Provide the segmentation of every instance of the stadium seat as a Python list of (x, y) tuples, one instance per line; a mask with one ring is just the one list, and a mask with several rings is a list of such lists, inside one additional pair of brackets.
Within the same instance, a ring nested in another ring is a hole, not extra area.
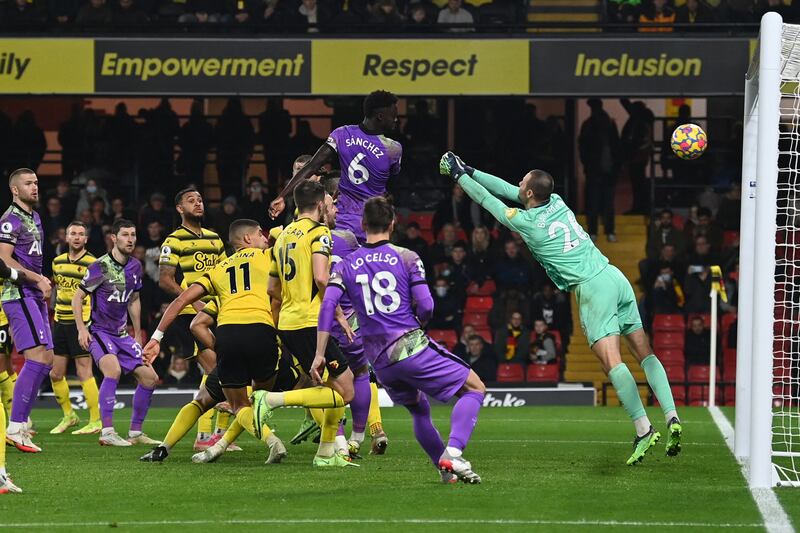
[(420, 237), (424, 239), (427, 243), (428, 245), (432, 245), (434, 242), (434, 237), (433, 230), (431, 229), (421, 229), (420, 232)]
[(686, 387), (682, 384), (677, 385), (673, 384), (671, 387), (672, 392), (675, 403), (679, 406), (686, 406)]
[(488, 328), (488, 311), (469, 311), (464, 313), (463, 324), (465, 325), (469, 324), (476, 328)]
[(419, 225), (421, 230), (432, 230), (433, 224), (433, 213), (411, 213), (406, 220), (406, 223), (415, 222)]
[(720, 328), (723, 341), (723, 346), (727, 346), (728, 333), (731, 327), (733, 326), (737, 319), (737, 313), (726, 313), (722, 315), (721, 322), (721, 328)]
[(563, 354), (563, 347), (561, 335), (559, 331), (555, 330), (549, 330), (549, 333), (553, 335), (555, 342), (558, 354), (560, 355)]
[[(723, 399), (720, 403), (724, 405), (735, 405), (735, 384), (727, 384), (723, 386)], [(734, 383), (736, 380), (736, 370), (735, 365), (728, 366), (726, 365), (723, 370), (723, 381)]]
[(723, 234), (723, 248), (731, 248), (739, 244), (739, 231), (724, 231)]
[(657, 351), (662, 351), (670, 348), (679, 349), (683, 349), (685, 341), (684, 332), (677, 333), (669, 332), (657, 332), (654, 336), (654, 346)]
[(702, 318), (705, 328), (710, 328), (711, 324), (711, 315), (707, 314), (693, 313), (688, 316), (687, 323), (687, 329), (690, 328), (692, 320), (696, 318)]
[(662, 331), (667, 332), (680, 332), (684, 330), (684, 317), (680, 314), (655, 314), (653, 321), (653, 331), (656, 332)]
[(493, 303), (492, 297), (484, 296), (469, 296), (466, 301), (465, 309), (467, 312), (472, 311), (485, 311), (487, 312), (491, 310)]
[(726, 369), (730, 367), (736, 367), (736, 362), (737, 352), (735, 348), (730, 348), (724, 347), (722, 353), (722, 366)]
[(684, 217), (681, 215), (677, 214), (673, 214), (672, 219), (672, 225), (675, 229), (679, 230), (683, 230), (684, 222)]
[(483, 284), (479, 284), (475, 282), (471, 282), (467, 289), (467, 293), (470, 295), (479, 296), (493, 296), (497, 291), (495, 282), (490, 279), (483, 282)]
[(686, 378), (684, 365), (671, 364), (663, 363), (666, 372), (669, 379), (671, 383), (683, 383)]
[[(697, 383), (689, 386), (688, 397), (689, 405), (700, 406), (708, 405), (708, 381), (710, 374), (710, 367), (705, 365), (690, 365), (687, 374), (687, 381)], [(717, 398), (721, 398), (720, 393), (720, 388), (716, 386), (716, 394)], [(717, 368), (717, 382), (721, 379), (719, 368)]]
[(548, 364), (544, 365), (534, 364), (529, 364), (527, 367), (526, 376), (528, 382), (549, 383), (557, 383), (559, 380), (559, 364)]
[(480, 336), (487, 343), (493, 343), (493, 335), (491, 331), (486, 325), (482, 327), (474, 327), (476, 335)]
[(657, 354), (658, 358), (664, 366), (671, 365), (676, 366), (678, 365), (683, 366), (685, 362), (685, 357), (684, 353), (682, 349), (666, 349), (660, 350)]
[(525, 376), (523, 366), (519, 363), (502, 363), (498, 365), (497, 372), (497, 382), (521, 382), (525, 381)]
[(433, 329), (428, 332), (429, 337), (438, 342), (444, 345), (449, 349), (452, 350), (458, 342), (458, 336), (454, 330), (449, 330)]

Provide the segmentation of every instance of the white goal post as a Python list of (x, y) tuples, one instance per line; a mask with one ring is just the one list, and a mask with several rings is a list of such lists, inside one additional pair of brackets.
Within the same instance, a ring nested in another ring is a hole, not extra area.
[(777, 485), (800, 486), (800, 26), (785, 24), (777, 13), (767, 13), (762, 19), (758, 45), (746, 77), (743, 140), (742, 195), (737, 345), (735, 434), (734, 451), (739, 460), (748, 464), (749, 486), (763, 488)]

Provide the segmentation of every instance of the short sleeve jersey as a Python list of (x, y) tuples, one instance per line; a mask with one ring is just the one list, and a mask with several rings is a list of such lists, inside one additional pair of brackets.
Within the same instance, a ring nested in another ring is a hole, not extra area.
[[(331, 231), (333, 246), (332, 245), (331, 266), (331, 270), (340, 262), (351, 253), (360, 247), (356, 237), (351, 231), (346, 230), (335, 229)], [(349, 297), (345, 293), (340, 300), (339, 304), (347, 317), (353, 312)]]
[(201, 311), (211, 317), (216, 321), (218, 314), (219, 310), (216, 298), (205, 305)]
[(402, 159), (402, 145), (398, 142), (382, 135), (375, 135), (364, 132), (360, 125), (347, 125), (338, 128), (331, 132), (326, 142), (337, 152), (343, 176), (339, 183), (339, 194), (337, 205), (339, 212), (361, 216), (366, 199), (382, 195), (386, 192), (387, 184), (390, 177), (399, 173)]
[(413, 307), (412, 286), (426, 284), (424, 267), (418, 255), (413, 251), (384, 242), (363, 245), (336, 265), (329, 283), (330, 291), (337, 287), (348, 295), (359, 320), (359, 334), (362, 338), (365, 351), (374, 367), (380, 368), (389, 364), (388, 355), (400, 338), (410, 331), (421, 328)]
[[(0, 243), (10, 244), (14, 246), (12, 257), (24, 268), (38, 274), (42, 274), (43, 258), (43, 233), (40, 215), (35, 211), (29, 213), (17, 204), (13, 203), (0, 218)], [(17, 285), (9, 280), (5, 280), (0, 298), (1, 301), (15, 300), (24, 297), (33, 297), (41, 299), (43, 295), (37, 287), (30, 285)]]
[[(80, 284), (89, 266), (97, 260), (90, 252), (85, 252), (75, 261), (70, 260), (68, 253), (61, 254), (52, 261), (52, 268), (56, 291), (55, 321), (59, 323), (70, 323), (75, 321), (71, 303), (76, 289)], [(84, 299), (82, 316), (85, 323), (89, 320), (91, 310), (90, 299), (88, 296)]]
[(274, 327), (267, 287), (271, 261), (270, 251), (257, 248), (244, 248), (223, 260), (215, 267), (193, 282), (202, 286), (210, 296), (217, 297), (219, 309), (217, 317), (218, 326), (230, 324), (244, 324), (263, 323)]
[(140, 291), (142, 287), (143, 271), (141, 263), (135, 257), (130, 257), (124, 265), (120, 263), (109, 253), (100, 257), (88, 267), (80, 285), (81, 289), (91, 295), (91, 331), (99, 331), (121, 336), (126, 334), (128, 304), (133, 293)]
[(312, 256), (318, 253), (329, 259), (332, 249), (332, 237), (328, 227), (304, 216), (289, 224), (279, 236), (272, 250), (272, 265), (269, 275), (280, 279), (282, 300), (278, 328), (282, 330), (295, 330), (317, 326), (321, 297), (313, 276)]
[[(223, 260), (226, 256), (223, 243), (218, 234), (210, 230), (203, 228), (199, 235), (184, 226), (180, 226), (167, 237), (162, 246), (159, 264), (177, 268), (181, 288), (185, 289), (192, 283), (215, 267), (219, 261)], [(192, 306), (188, 306), (179, 314), (195, 314), (196, 312)], [(212, 297), (208, 296), (202, 300), (207, 304)]]

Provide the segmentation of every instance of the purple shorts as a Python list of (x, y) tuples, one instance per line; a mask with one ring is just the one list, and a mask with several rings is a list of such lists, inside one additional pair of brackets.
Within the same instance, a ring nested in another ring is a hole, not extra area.
[(417, 354), (394, 364), (375, 370), (377, 378), (394, 403), (402, 405), (415, 404), (417, 400), (419, 390), (443, 403), (448, 401), (464, 386), (470, 371), (469, 365), (437, 343), (430, 341), (429, 345)]
[(359, 243), (362, 244), (366, 241), (366, 236), (362, 226), (362, 215), (358, 214), (345, 213), (339, 212), (336, 217), (336, 228), (342, 230), (349, 230), (356, 236)]
[(49, 350), (53, 350), (53, 345), (47, 303), (34, 297), (24, 297), (17, 300), (11, 300), (3, 302), (3, 308), (9, 320), (12, 337), (17, 350), (21, 353), (37, 346), (44, 346)]
[(351, 370), (355, 370), (369, 364), (365, 354), (362, 341), (357, 332), (353, 342), (349, 341), (343, 331), (338, 325), (334, 325), (331, 331), (331, 335), (337, 342), (342, 352), (347, 360)]
[(92, 341), (89, 346), (89, 351), (98, 367), (101, 359), (106, 355), (115, 355), (124, 374), (134, 371), (137, 367), (144, 365), (142, 357), (142, 349), (138, 343), (129, 335), (120, 336), (116, 334), (100, 331), (92, 331), (90, 327)]

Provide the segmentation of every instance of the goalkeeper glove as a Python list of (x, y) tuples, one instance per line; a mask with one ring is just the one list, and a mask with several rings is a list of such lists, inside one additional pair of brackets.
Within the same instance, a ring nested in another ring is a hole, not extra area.
[(466, 174), (466, 169), (462, 161), (452, 152), (448, 150), (442, 157), (440, 161), (440, 173), (443, 175), (448, 176), (455, 181), (457, 181), (461, 175)]

